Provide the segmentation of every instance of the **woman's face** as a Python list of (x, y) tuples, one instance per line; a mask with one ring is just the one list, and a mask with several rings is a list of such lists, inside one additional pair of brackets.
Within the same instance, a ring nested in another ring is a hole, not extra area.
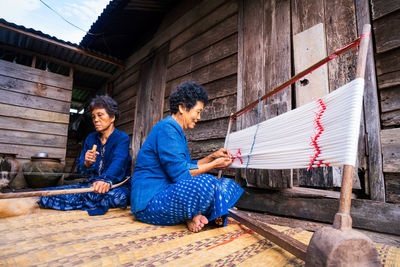
[(102, 132), (106, 130), (112, 125), (114, 124), (115, 119), (114, 115), (113, 117), (110, 117), (106, 110), (103, 108), (94, 108), (92, 112), (92, 120), (95, 127), (95, 130), (98, 132)]
[(196, 105), (192, 107), (189, 111), (185, 110), (187, 109), (181, 105), (180, 106), (179, 108), (182, 113), (183, 117), (183, 129), (193, 129), (195, 126), (198, 120), (200, 120), (201, 116), (201, 112), (203, 111), (204, 107), (204, 103), (199, 101), (197, 101)]

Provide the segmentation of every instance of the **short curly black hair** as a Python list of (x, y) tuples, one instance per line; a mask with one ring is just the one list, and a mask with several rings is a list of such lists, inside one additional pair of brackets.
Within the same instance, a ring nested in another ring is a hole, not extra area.
[(176, 88), (173, 91), (170, 95), (170, 108), (171, 114), (176, 114), (179, 110), (179, 105), (183, 105), (188, 111), (196, 105), (197, 101), (199, 101), (206, 105), (208, 101), (208, 97), (207, 93), (203, 87), (199, 85), (194, 82), (184, 82)]
[(91, 101), (88, 107), (88, 113), (91, 114), (94, 109), (97, 108), (104, 108), (110, 117), (114, 117), (115, 115), (115, 121), (119, 118), (120, 112), (117, 102), (107, 95), (100, 95), (102, 96), (97, 96), (91, 100)]

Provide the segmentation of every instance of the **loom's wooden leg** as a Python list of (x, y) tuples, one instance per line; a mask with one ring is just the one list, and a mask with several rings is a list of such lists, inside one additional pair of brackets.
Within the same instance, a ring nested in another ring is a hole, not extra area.
[(326, 266), (380, 266), (379, 256), (373, 242), (365, 235), (352, 229), (352, 220), (350, 215), (351, 197), (353, 181), (353, 173), (354, 167), (347, 164), (344, 168), (340, 200), (339, 209), (334, 218), (333, 228), (327, 227), (321, 229), (314, 233), (307, 250), (306, 261), (306, 266), (313, 266), (317, 267)]

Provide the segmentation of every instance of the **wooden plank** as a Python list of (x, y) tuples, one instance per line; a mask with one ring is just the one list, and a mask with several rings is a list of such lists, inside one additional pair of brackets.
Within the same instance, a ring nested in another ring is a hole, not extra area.
[(209, 100), (211, 100), (217, 98), (223, 97), (237, 93), (237, 77), (236, 73), (229, 76), (224, 77), (220, 79), (204, 84), (203, 85), (206, 90), (207, 91)]
[(126, 111), (135, 109), (136, 105), (136, 96), (135, 96), (127, 99), (121, 103), (119, 103), (119, 106), (121, 113)]
[(57, 123), (68, 124), (69, 122), (69, 114), (58, 113), (49, 111), (37, 110), (29, 108), (5, 104), (0, 103), (0, 116), (7, 116), (17, 118), (40, 121)]
[(381, 75), (398, 71), (400, 71), (400, 47), (395, 49), (394, 49), (384, 53), (376, 54), (376, 69), (377, 75)]
[(400, 31), (396, 30), (395, 25), (400, 25), (400, 9), (391, 13), (380, 19), (374, 21), (373, 25), (375, 36), (375, 41), (376, 49), (377, 53), (382, 53), (396, 48), (400, 46)]
[(252, 218), (250, 214), (244, 211), (240, 211), (232, 209), (231, 208), (229, 216), (233, 218), (252, 230), (271, 241), (280, 247), (294, 255), (304, 261), (306, 260), (307, 245), (287, 235), (276, 230), (268, 225), (261, 222)]
[[(278, 192), (269, 190), (251, 189), (247, 188), (236, 205), (239, 208), (261, 212), (267, 212), (271, 214), (312, 220), (322, 222), (332, 223), (339, 206), (339, 200), (330, 198), (302, 198), (300, 197), (292, 198), (284, 196)], [(400, 205), (386, 203), (362, 199), (353, 199), (351, 202), (351, 216), (353, 220), (353, 227), (365, 229), (380, 232), (398, 235), (400, 231)]]
[(380, 91), (380, 97), (381, 101), (380, 101), (382, 113), (387, 112), (388, 112), (400, 109), (400, 85), (398, 86), (386, 88)]
[(170, 66), (186, 58), (223, 39), (234, 34), (237, 30), (237, 15), (233, 15), (217, 25), (211, 29), (196, 37), (192, 39), (180, 47), (173, 51), (169, 54), (168, 65)]
[[(325, 21), (324, 1), (305, 0), (300, 3), (297, 1), (293, 1), (291, 6), (292, 10), (292, 22), (293, 34), (296, 35), (309, 29)], [(314, 168), (309, 171), (303, 170), (301, 169), (296, 171), (298, 184), (304, 186), (328, 187), (332, 187), (333, 183), (333, 172), (332, 168), (323, 167), (321, 168)], [(300, 82), (297, 82), (297, 87), (299, 87)], [(311, 40), (309, 40), (304, 44), (308, 44)], [(323, 34), (323, 38), (325, 38), (325, 31)], [(297, 96), (296, 94), (296, 107), (297, 105)], [(325, 39), (320, 42), (325, 43)], [(307, 79), (304, 83), (308, 82), (308, 77)], [(295, 71), (298, 72), (298, 71), (295, 67)], [(309, 66), (303, 66), (304, 68)], [(309, 67), (312, 63), (310, 62)]]
[(185, 134), (189, 142), (190, 141), (196, 141), (205, 140), (218, 139), (225, 138), (229, 120), (227, 116), (224, 118), (217, 119), (215, 120), (203, 121), (199, 121), (196, 125), (194, 129), (189, 129), (185, 131)]
[(8, 130), (0, 129), (0, 143), (7, 144), (33, 145), (37, 146), (50, 147), (62, 148), (66, 148), (67, 138), (66, 136), (53, 135), (42, 133), (35, 133), (23, 132), (12, 130)]
[(177, 86), (186, 81), (194, 81), (200, 84), (204, 84), (236, 74), (237, 70), (237, 53), (231, 56), (214, 63), (206, 66), (193, 72), (179, 78), (171, 81), (167, 83), (166, 87), (165, 96), (169, 96), (171, 91), (177, 87)]
[[(214, 99), (208, 102), (201, 116), (201, 121), (212, 120), (220, 118), (225, 118), (225, 120), (227, 120), (231, 113), (235, 112), (236, 110), (236, 94), (232, 94), (234, 95), (229, 95), (225, 97)], [(226, 134), (225, 132), (224, 137)]]
[(162, 45), (156, 53), (152, 68), (155, 74), (152, 78), (152, 91), (149, 105), (153, 106), (152, 107), (152, 114), (150, 124), (150, 130), (158, 122), (162, 119), (163, 115), (164, 100), (165, 96), (166, 86), (167, 64), (168, 57), (169, 43)]
[(388, 14), (395, 11), (400, 9), (400, 2), (397, 0), (372, 0), (371, 2), (372, 16), (373, 20), (375, 20)]
[(28, 119), (23, 119), (10, 117), (0, 116), (0, 128), (3, 129), (20, 131), (24, 131), (36, 133), (45, 133), (64, 136), (67, 136), (68, 128), (68, 124), (53, 123), (49, 122), (35, 121)]
[(167, 73), (167, 81), (172, 80), (187, 74), (207, 65), (222, 59), (231, 55), (237, 53), (237, 34), (234, 34), (212, 45), (189, 57), (169, 67)]
[[(357, 29), (355, 11), (355, 5), (353, 0), (336, 0), (332, 1), (325, 1), (324, 10), (325, 14), (330, 14), (325, 17), (324, 25), (325, 24), (326, 39), (328, 52), (330, 54), (339, 48), (342, 48), (357, 37)], [(349, 82), (355, 78), (357, 54), (350, 51), (329, 62), (328, 67), (329, 87), (331, 92)], [(341, 176), (342, 168), (332, 167), (333, 186), (340, 187), (342, 178)], [(360, 159), (366, 156), (364, 150), (360, 153), (364, 145), (359, 143), (358, 150), (359, 150), (357, 162), (355, 170), (364, 168), (365, 170), (367, 166), (359, 165), (366, 161)], [(357, 170), (354, 173), (354, 185), (360, 185), (359, 179)], [(361, 128), (359, 140), (364, 138), (363, 137), (365, 130)], [(362, 127), (365, 127), (362, 122)]]
[(7, 62), (9, 61), (0, 60), (0, 75), (23, 80), (42, 84), (61, 88), (66, 89), (72, 90), (72, 84), (73, 80), (71, 77), (53, 73), (44, 71), (26, 66), (18, 64)]
[(118, 125), (120, 124), (116, 125), (116, 127), (117, 129), (126, 133), (131, 136), (130, 137), (132, 140), (132, 134), (134, 125), (134, 121), (124, 124)]
[(29, 96), (25, 94), (9, 91), (0, 88), (0, 103), (19, 106), (42, 110), (57, 112), (67, 114), (69, 114), (70, 102), (67, 102), (50, 99), (45, 98), (37, 96)]
[(171, 39), (170, 46), (170, 52), (176, 49), (183, 44), (193, 39), (197, 36), (205, 32), (216, 25), (220, 23), (229, 17), (237, 12), (237, 1), (228, 0), (228, 1), (211, 12), (199, 20), (184, 31), (179, 34)]
[(400, 110), (396, 110), (394, 111), (383, 113), (381, 115), (382, 125), (384, 128), (391, 127), (398, 127), (400, 124)]
[[(322, 198), (320, 197), (339, 199), (340, 197), (340, 192), (336, 191), (326, 190), (315, 189), (311, 188), (299, 187), (291, 187), (293, 188), (281, 189), (280, 192), (285, 196), (294, 198), (297, 197), (307, 197)], [(357, 197), (353, 192), (351, 195), (351, 199), (356, 199)]]
[(398, 85), (400, 85), (400, 71), (395, 71), (395, 72), (383, 74), (378, 76), (378, 84), (380, 89), (386, 88)]
[(163, 113), (163, 106), (166, 78), (168, 48), (168, 44), (166, 44), (157, 51), (156, 51), (155, 55), (144, 62), (140, 69), (140, 83), (137, 97), (137, 101), (135, 111), (135, 116), (133, 132), (132, 150), (133, 152), (133, 163), (135, 162), (136, 156), (152, 128), (162, 117)]
[(5, 90), (15, 92), (22, 93), (34, 96), (39, 96), (44, 97), (50, 99), (55, 99), (61, 101), (70, 102), (71, 100), (72, 91), (67, 89), (63, 89), (58, 87), (49, 86), (44, 84), (31, 82), (13, 78), (2, 76), (0, 76), (0, 88)]
[(118, 103), (121, 103), (127, 100), (127, 99), (135, 97), (137, 95), (137, 91), (139, 87), (139, 83), (135, 83), (135, 84), (128, 88), (127, 88), (124, 90), (119, 94), (112, 98)]
[(183, 31), (202, 17), (208, 14), (214, 10), (219, 6), (225, 2), (225, 0), (217, 0), (213, 1), (204, 1), (188, 12), (181, 16), (174, 23), (170, 24), (167, 28), (163, 30), (163, 34), (159, 34), (155, 35), (153, 39), (129, 57), (127, 61), (127, 66), (129, 67), (134, 65), (140, 61), (145, 57), (150, 54), (151, 51), (172, 39), (176, 35)]
[(133, 131), (132, 151), (134, 152), (133, 158), (133, 162), (135, 163), (137, 154), (151, 129), (150, 123), (151, 121), (151, 105), (149, 105), (152, 91), (151, 82), (151, 78), (153, 74), (152, 69), (153, 62), (151, 57), (149, 60), (145, 61), (142, 65), (140, 69), (140, 80), (139, 87), (137, 95), (137, 100), (135, 112), (135, 117)]
[[(364, 98), (363, 97), (364, 104), (363, 113), (364, 117), (365, 131), (367, 135), (368, 145), (368, 156), (365, 160), (367, 161), (367, 172), (364, 178), (365, 182), (366, 193), (370, 192), (371, 200), (384, 201), (385, 197), (384, 180), (382, 168), (382, 155), (380, 135), (381, 124), (380, 126), (378, 93), (375, 69), (374, 53), (372, 40), (369, 41), (368, 48), (365, 75)], [(362, 28), (364, 24), (371, 24), (370, 17), (369, 0), (364, 0), (362, 1), (355, 1), (356, 6), (357, 24), (358, 33), (362, 33)], [(364, 140), (359, 140), (359, 144), (365, 144)], [(361, 139), (365, 136), (360, 135)], [(359, 148), (359, 155), (361, 151)]]
[[(295, 72), (298, 73), (317, 62), (321, 59), (327, 57), (326, 52), (325, 35), (323, 23), (318, 23), (310, 28), (293, 36), (293, 46), (294, 64)], [(296, 83), (296, 108), (312, 101), (316, 98), (319, 98), (329, 93), (327, 66), (324, 65), (309, 74), (304, 78)]]
[(306, 0), (300, 1), (302, 2), (296, 1), (292, 1), (291, 4), (292, 14), (291, 19), (292, 17), (292, 22), (293, 36), (308, 29), (317, 24), (324, 22), (324, 1)]
[(199, 141), (188, 142), (188, 146), (190, 153), (191, 157), (194, 159), (198, 159), (203, 158), (216, 151), (220, 148), (224, 146), (224, 139), (213, 139), (209, 140), (205, 140)]
[(123, 80), (118, 81), (114, 81), (113, 97), (117, 96), (124, 90), (135, 85), (139, 80), (139, 71), (137, 70)]
[(135, 114), (135, 109), (131, 109), (124, 112), (121, 112), (121, 113), (116, 125), (120, 125), (125, 124), (131, 122), (133, 122)]
[(393, 172), (400, 173), (400, 128), (394, 128), (392, 129), (381, 130), (381, 135), (382, 148), (383, 158), (383, 172)]
[(386, 173), (385, 176), (386, 199), (387, 202), (392, 203), (400, 203), (400, 174), (398, 173)]
[(12, 153), (17, 154), (17, 158), (25, 159), (29, 159), (37, 153), (40, 152), (44, 152), (48, 153), (49, 157), (54, 157), (59, 158), (62, 160), (66, 159), (65, 158), (65, 152), (66, 152), (65, 148), (59, 148), (45, 147), (39, 146), (17, 145), (13, 145), (0, 143), (0, 150), (4, 153)]
[[(264, 1), (264, 28), (263, 32), (264, 66), (264, 71), (265, 75), (262, 86), (265, 88), (264, 94), (270, 92), (277, 86), (290, 78), (292, 70), (291, 65), (291, 27), (287, 20), (290, 16), (290, 0), (282, 1)], [(269, 119), (276, 116), (291, 110), (292, 106), (291, 100), (292, 96), (290, 87), (289, 87), (270, 97), (264, 101), (263, 112), (261, 118)], [(292, 184), (291, 170), (269, 170), (260, 172), (257, 176), (257, 185), (261, 187), (286, 188)]]

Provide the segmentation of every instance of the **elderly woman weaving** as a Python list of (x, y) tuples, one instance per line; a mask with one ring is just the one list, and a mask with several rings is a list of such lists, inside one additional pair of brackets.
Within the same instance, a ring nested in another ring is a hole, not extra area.
[(85, 141), (81, 155), (78, 161), (78, 170), (83, 174), (90, 177), (83, 182), (76, 185), (72, 185), (53, 188), (48, 189), (80, 188), (93, 186), (95, 192), (65, 195), (61, 195), (41, 197), (38, 203), (41, 207), (50, 209), (65, 210), (79, 209), (88, 210), (90, 215), (98, 215), (103, 214), (110, 208), (126, 208), (129, 202), (130, 184), (126, 183), (119, 187), (110, 190), (111, 186), (120, 182), (131, 173), (131, 158), (129, 152), (129, 136), (125, 133), (115, 129), (114, 123), (119, 114), (119, 109), (117, 104), (111, 97), (107, 96), (98, 96), (91, 101), (89, 108), (96, 131), (88, 135)]
[(210, 221), (214, 221), (220, 225), (226, 225), (226, 219), (228, 208), (232, 208), (244, 191), (232, 180), (227, 178), (217, 179), (213, 176), (204, 173), (214, 168), (225, 168), (232, 164), (231, 155), (226, 149), (222, 149), (198, 161), (191, 160), (185, 136), (183, 130), (194, 128), (208, 99), (207, 94), (203, 88), (192, 82), (188, 82), (181, 85), (170, 94), (170, 108), (172, 115), (167, 117), (155, 125), (140, 150), (136, 162), (135, 170), (132, 180), (131, 209), (137, 219), (143, 222), (159, 225), (172, 225), (186, 222), (190, 231), (198, 232)]

